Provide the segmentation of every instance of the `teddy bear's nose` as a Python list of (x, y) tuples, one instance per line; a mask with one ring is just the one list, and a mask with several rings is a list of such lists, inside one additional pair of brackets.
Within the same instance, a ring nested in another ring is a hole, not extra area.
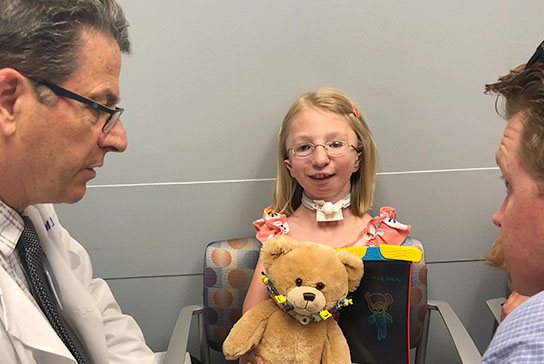
[(304, 300), (309, 301), (313, 301), (315, 298), (315, 294), (313, 293), (304, 293), (303, 296)]

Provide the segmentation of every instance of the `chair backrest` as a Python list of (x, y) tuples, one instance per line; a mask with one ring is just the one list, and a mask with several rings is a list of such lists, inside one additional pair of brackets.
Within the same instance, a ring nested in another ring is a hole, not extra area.
[[(241, 308), (258, 259), (261, 244), (256, 238), (245, 238), (211, 242), (207, 245), (204, 264), (204, 325), (209, 347), (218, 351), (222, 351), (222, 343), (233, 325), (241, 316)], [(413, 264), (411, 269), (410, 306), (410, 347), (416, 347), (421, 340), (426, 310), (427, 296), (427, 271), (423, 252), (421, 261)], [(423, 246), (418, 240), (408, 237), (402, 245), (415, 247), (423, 251)]]
[(412, 264), (411, 284), (410, 295), (410, 338), (411, 348), (417, 347), (421, 341), (423, 332), (423, 328), (427, 307), (427, 270), (424, 247), (422, 243), (417, 239), (408, 236), (401, 246), (406, 246), (418, 248), (422, 252), (422, 256), (421, 260)]
[(206, 248), (203, 274), (204, 278), (203, 287), (204, 326), (209, 346), (214, 350), (222, 351), (222, 344), (234, 324), (241, 316), (243, 302), (249, 286), (259, 255), (261, 244), (256, 238), (231, 239), (230, 240), (216, 241), (208, 244)]

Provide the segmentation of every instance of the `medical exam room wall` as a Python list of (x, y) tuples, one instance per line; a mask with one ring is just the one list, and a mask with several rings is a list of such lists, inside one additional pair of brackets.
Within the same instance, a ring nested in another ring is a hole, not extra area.
[[(492, 224), (491, 215), (502, 201), (505, 190), (493, 158), (505, 123), (494, 112), (494, 97), (483, 95), (483, 85), (528, 59), (544, 36), (544, 1), (469, 0), (365, 1), (274, 1), (234, 0), (228, 1), (120, 0), (129, 20), (133, 54), (123, 58), (120, 105), (126, 109), (123, 119), (130, 143), (127, 152), (109, 156), (80, 204), (56, 206), (62, 223), (88, 250), (97, 276), (106, 278), (124, 311), (136, 318), (153, 350), (165, 350), (180, 307), (201, 302), (204, 245), (214, 240), (253, 235), (252, 222), (270, 202), (275, 178), (276, 133), (284, 115), (296, 96), (321, 86), (333, 86), (348, 92), (361, 106), (381, 151), (374, 214), (384, 205), (396, 206), (400, 222), (412, 224), (412, 235), (424, 241), (428, 263), (429, 297), (450, 302), (483, 353), (491, 337), (492, 321), (484, 300), (504, 294), (506, 275), (487, 267), (479, 260), (499, 233)], [(445, 329), (433, 320), (427, 362), (459, 363)]]

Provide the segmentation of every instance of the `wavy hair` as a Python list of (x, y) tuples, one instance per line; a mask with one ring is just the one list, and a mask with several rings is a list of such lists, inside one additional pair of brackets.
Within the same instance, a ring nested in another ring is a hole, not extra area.
[(499, 78), (498, 82), (485, 85), (485, 93), (490, 94), (497, 94), (497, 101), (502, 97), (505, 101), (503, 110), (499, 110), (499, 102), (495, 102), (497, 111), (504, 119), (509, 120), (516, 114), (522, 112), (525, 120), (521, 137), (520, 148), (520, 157), (526, 170), (538, 183), (541, 193), (544, 193), (544, 63), (540, 62), (527, 67), (520, 65), (512, 70), (506, 75)]

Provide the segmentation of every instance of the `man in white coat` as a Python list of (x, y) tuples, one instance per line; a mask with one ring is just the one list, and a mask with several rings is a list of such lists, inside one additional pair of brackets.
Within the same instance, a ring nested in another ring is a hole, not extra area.
[[(123, 152), (127, 145), (126, 133), (119, 117), (123, 110), (116, 106), (119, 96), (119, 77), (121, 65), (121, 52), (128, 53), (130, 49), (127, 30), (128, 25), (121, 9), (113, 0), (0, 0), (0, 363), (35, 363), (74, 364), (88, 361), (93, 364), (122, 363), (155, 363), (154, 355), (146, 345), (141, 331), (133, 319), (122, 313), (105, 281), (92, 278), (92, 269), (88, 254), (61, 226), (51, 203), (74, 203), (84, 196), (87, 182), (95, 177), (97, 168), (102, 167), (107, 152)], [(45, 254), (44, 265), (58, 309), (82, 344), (87, 361), (78, 360), (53, 328), (36, 298), (26, 276), (17, 246), (27, 218), (32, 221)]]

